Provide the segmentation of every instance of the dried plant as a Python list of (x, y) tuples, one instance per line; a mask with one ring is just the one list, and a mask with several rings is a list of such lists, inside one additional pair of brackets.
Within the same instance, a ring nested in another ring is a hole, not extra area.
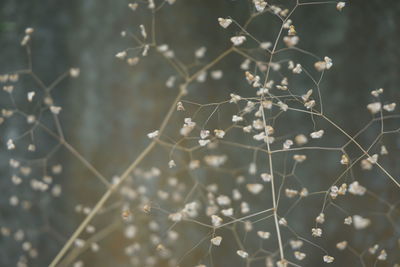
[[(169, 5), (173, 13), (174, 0), (147, 0), (129, 4), (133, 12), (148, 13), (151, 23), (143, 22), (133, 32), (123, 31), (121, 36), (133, 41), (135, 46), (115, 53), (116, 59), (140, 70), (142, 61), (155, 56), (176, 72), (165, 81), (165, 87), (177, 94), (159, 126), (148, 130), (146, 147), (120, 175), (108, 178), (80, 154), (64, 135), (59, 117), (64, 111), (53, 98), (53, 90), (66, 78), (78, 78), (81, 70), (73, 68), (46, 86), (35, 73), (30, 62), (26, 69), (1, 75), (0, 80), (9, 99), (2, 109), (1, 124), (13, 123), (24, 130), (18, 134), (10, 133), (3, 141), (6, 150), (13, 154), (9, 162), (12, 183), (17, 187), (27, 183), (30, 191), (50, 192), (51, 197), (68, 197), (54, 177), (62, 172), (63, 164), (58, 163), (50, 166), (51, 173), (45, 172), (57, 149), (64, 148), (83, 164), (106, 190), (94, 205), (83, 203), (75, 207), (76, 212), (84, 214), (84, 218), (51, 262), (49, 266), (94, 266), (83, 258), (93, 252), (92, 258), (103, 253), (109, 239), (122, 231), (121, 246), (127, 263), (134, 266), (319, 266), (329, 263), (338, 266), (400, 266), (399, 236), (399, 179), (396, 175), (396, 166), (390, 166), (389, 159), (398, 150), (394, 145), (399, 136), (399, 116), (396, 112), (396, 103), (386, 99), (383, 88), (371, 91), (371, 103), (366, 107), (355, 106), (371, 114), (371, 120), (354, 135), (341, 127), (334, 114), (327, 113), (324, 108), (330, 101), (324, 98), (323, 78), (334, 66), (334, 60), (327, 56), (319, 56), (300, 47), (302, 31), (292, 19), (293, 14), (311, 5), (328, 5), (339, 12), (346, 7), (344, 2), (302, 2), (298, 0), (268, 2), (261, 0), (248, 1), (251, 11), (245, 23), (240, 23), (233, 17), (219, 17), (213, 30), (230, 35), (225, 44), (194, 49), (194, 64), (184, 63), (171, 46), (157, 40), (156, 16), (160, 10)], [(4, 238), (11, 235), (22, 244), (22, 255), (17, 266), (27, 266), (39, 253), (24, 235), (23, 230), (2, 225), (1, 234)], [(38, 158), (18, 159), (13, 156), (35, 151), (38, 146), (35, 134), (38, 130), (56, 142)], [(262, 29), (271, 32), (269, 41), (256, 31), (266, 17), (280, 21), (279, 29)], [(204, 103), (199, 96), (208, 78), (214, 81), (220, 92)], [(11, 196), (9, 205), (15, 209), (28, 209), (33, 204), (23, 200), (16, 193)], [(30, 42), (35, 30), (28, 28), (21, 43), (30, 58)], [(18, 85), (27, 79), (32, 80), (39, 89), (20, 93)], [(233, 90), (224, 85), (232, 77), (239, 77), (244, 83)], [(206, 60), (208, 51), (220, 49), (228, 44), (228, 48), (211, 60)], [(241, 62), (231, 67), (223, 63), (232, 56)], [(19, 107), (21, 94), (30, 107), (26, 110)], [(369, 143), (360, 142), (360, 137), (366, 135)]]

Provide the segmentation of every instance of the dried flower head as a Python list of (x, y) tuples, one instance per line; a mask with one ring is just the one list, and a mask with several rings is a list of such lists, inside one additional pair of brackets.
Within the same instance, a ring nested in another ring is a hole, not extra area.
[(231, 39), (230, 39), (233, 44), (233, 45), (238, 46), (242, 44), (246, 41), (246, 37), (244, 36), (233, 36), (235, 37), (231, 37)]
[(222, 237), (221, 236), (217, 236), (211, 239), (211, 243), (216, 246), (220, 246), (220, 245), (222, 241)]
[(243, 258), (247, 258), (248, 257), (248, 253), (242, 250), (237, 250), (237, 254), (241, 257)]
[(332, 263), (334, 261), (334, 257), (327, 255), (323, 256), (323, 258), (324, 262), (328, 263)]
[(336, 7), (338, 11), (343, 11), (341, 10), (345, 7), (346, 3), (341, 1), (342, 2), (338, 2), (336, 6)]
[(218, 21), (221, 27), (225, 28), (229, 27), (229, 26), (232, 22), (232, 20), (228, 18), (224, 19), (226, 18), (218, 18)]

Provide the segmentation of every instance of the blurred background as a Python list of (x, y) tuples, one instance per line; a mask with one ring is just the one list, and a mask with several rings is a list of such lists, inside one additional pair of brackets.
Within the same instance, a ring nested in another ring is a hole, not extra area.
[[(92, 0), (42, 1), (0, 0), (0, 75), (28, 68), (28, 58), (24, 47), (19, 46), (26, 27), (35, 28), (30, 45), (33, 72), (48, 86), (72, 67), (80, 68), (80, 77), (63, 79), (51, 92), (55, 105), (63, 107), (60, 116), (62, 131), (67, 141), (107, 179), (122, 173), (149, 142), (145, 135), (159, 126), (178, 91), (177, 87), (167, 88), (165, 82), (175, 71), (152, 53), (133, 67), (115, 58), (115, 54), (135, 45), (132, 38), (121, 37), (121, 31), (133, 32), (139, 35), (139, 23), (150, 29), (152, 12), (141, 6), (135, 12), (130, 9), (127, 1), (96, 1)], [(92, 207), (104, 192), (105, 188), (79, 160), (65, 148), (57, 146), (58, 141), (41, 128), (35, 131), (36, 152), (30, 153), (25, 149), (7, 150), (6, 141), (27, 131), (26, 123), (20, 119), (9, 119), (0, 126), (0, 228), (0, 266), (16, 266), (24, 254), (28, 266), (47, 266), (85, 216), (82, 212), (76, 212), (77, 206)], [(400, 98), (400, 2), (396, 0), (351, 0), (341, 13), (332, 4), (303, 6), (292, 17), (301, 40), (298, 46), (321, 57), (326, 55), (333, 59), (334, 67), (326, 73), (321, 84), (325, 112), (351, 135), (356, 134), (371, 118), (365, 106), (373, 100), (370, 91), (381, 87), (385, 89), (384, 102), (397, 102)], [(200, 65), (210, 61), (230, 46), (229, 38), (239, 30), (224, 31), (217, 25), (217, 18), (230, 16), (240, 23), (244, 23), (249, 16), (249, 2), (242, 0), (177, 0), (174, 5), (166, 5), (157, 12), (155, 19), (157, 44), (167, 43), (181, 61), (188, 65), (196, 61), (194, 51), (203, 46), (207, 47), (206, 55), (196, 63)], [(216, 67), (225, 71), (223, 81), (208, 80), (204, 83), (190, 87), (188, 99), (204, 104), (226, 100), (231, 92), (247, 92), (238, 66), (243, 59), (236, 55), (231, 55)], [(124, 240), (122, 227), (118, 226), (102, 246), (100, 254), (83, 253), (85, 266), (152, 266), (143, 264), (135, 265), (127, 259), (123, 249), (127, 244)], [(375, 224), (376, 234), (370, 237), (363, 235), (353, 237), (356, 248), (374, 240), (387, 240), (385, 244), (393, 249), (389, 262), (377, 266), (390, 266), (399, 261), (398, 234), (382, 220)], [(380, 197), (391, 203), (399, 200), (397, 188), (378, 170), (365, 174), (355, 169), (355, 174)], [(301, 169), (302, 177), (333, 177), (337, 171), (337, 165), (328, 163), (339, 158), (341, 154), (331, 154), (322, 158), (318, 155), (309, 166), (319, 164), (318, 168)], [(25, 102), (27, 91), (39, 89), (35, 80), (22, 77), (16, 87), (14, 98), (19, 109), (29, 112), (38, 108)], [(384, 140), (392, 155), (383, 164), (397, 178), (400, 173), (400, 140), (396, 134)], [(271, 41), (276, 36), (278, 21), (272, 17), (254, 21), (250, 28), (264, 40)], [(54, 183), (62, 186), (60, 197), (30, 189), (30, 179), (51, 175)], [(9, 166), (12, 158), (32, 168), (21, 187), (15, 186), (11, 178), (17, 171)], [(297, 124), (281, 125), (282, 131), (294, 132), (312, 128), (309, 118), (291, 117)], [(144, 161), (143, 168), (148, 169), (159, 163), (165, 168), (168, 154), (162, 149)], [(215, 266), (245, 266), (221, 250), (221, 254), (213, 255)], [(357, 255), (348, 252), (334, 266), (362, 266)], [(199, 240), (204, 236), (203, 232), (186, 226), (179, 229), (187, 239)], [(359, 142), (367, 146), (374, 140), (380, 128), (376, 125), (360, 137)], [(302, 222), (309, 216), (299, 209), (297, 230), (307, 232), (312, 224)], [(13, 103), (3, 90), (0, 94), (1, 110), (13, 109)], [(384, 210), (383, 206), (375, 202), (355, 204), (357, 210), (373, 209)], [(343, 144), (346, 139), (341, 136), (331, 135), (324, 145)], [(99, 227), (105, 227), (113, 221), (122, 219), (117, 214), (99, 220)], [(181, 266), (194, 266), (201, 263), (197, 251)], [(56, 132), (51, 115), (42, 116), (42, 122)], [(320, 258), (307, 256), (307, 266), (320, 266)], [(302, 207), (317, 215), (320, 208), (310, 203)], [(332, 224), (328, 231), (336, 235), (347, 236)], [(325, 182), (305, 178), (306, 183), (323, 186)], [(182, 252), (189, 249), (184, 240), (175, 251)], [(28, 248), (23, 240), (28, 240), (37, 251), (37, 255)], [(399, 125), (399, 120), (392, 120), (387, 124), (390, 129)], [(165, 185), (155, 183), (150, 185), (154, 192)], [(300, 61), (305, 56), (293, 53), (292, 57)], [(11, 198), (18, 195), (18, 204), (13, 206)], [(232, 152), (240, 164), (240, 151)], [(261, 261), (253, 266), (265, 266), (265, 261)], [(154, 266), (167, 266), (165, 261)], [(398, 218), (392, 222), (399, 227)], [(286, 1), (290, 6), (294, 1)], [(299, 80), (299, 87), (304, 87)]]

